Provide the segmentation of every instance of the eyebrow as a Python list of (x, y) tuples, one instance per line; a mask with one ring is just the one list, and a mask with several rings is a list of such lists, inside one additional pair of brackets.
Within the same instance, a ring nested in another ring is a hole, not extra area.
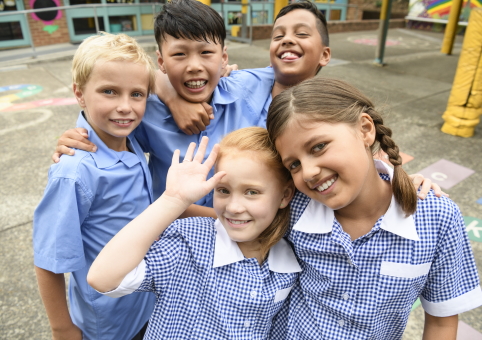
[[(311, 28), (310, 26), (304, 23), (297, 23), (294, 27), (295, 29), (301, 27)], [(273, 32), (274, 31), (278, 29), (286, 29), (286, 26), (282, 25), (278, 25), (280, 26), (276, 26), (273, 28)]]

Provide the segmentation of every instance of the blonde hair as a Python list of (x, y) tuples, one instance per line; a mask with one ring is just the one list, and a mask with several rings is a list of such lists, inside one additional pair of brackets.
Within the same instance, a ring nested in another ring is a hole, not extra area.
[[(232, 132), (225, 136), (220, 143), (220, 150), (217, 158), (217, 162), (224, 157), (232, 155), (237, 151), (248, 151), (255, 152), (260, 159), (265, 164), (277, 175), (277, 179), (282, 183), (286, 183), (291, 180), (291, 176), (289, 172), (283, 165), (280, 157), (270, 140), (266, 129), (259, 127), (247, 127)], [(284, 236), (288, 229), (290, 215), (289, 204), (284, 209), (280, 208), (269, 226), (258, 236), (261, 246), (261, 253), (263, 260), (268, 253), (270, 248), (280, 240)]]
[(357, 89), (349, 84), (339, 80), (316, 77), (305, 81), (283, 92), (272, 100), (268, 115), (267, 127), (272, 143), (282, 134), (290, 120), (296, 115), (302, 115), (314, 121), (320, 121), (328, 123), (346, 123), (354, 126), (359, 120), (361, 114), (366, 113), (372, 118), (376, 131), (375, 143), (370, 147), (373, 154), (380, 148), (387, 153), (390, 162), (394, 167), (394, 175), (392, 181), (392, 188), (394, 196), (407, 216), (415, 213), (417, 202), (416, 191), (409, 177), (402, 168), (402, 161), (398, 147), (391, 137), (392, 133), (391, 129), (384, 125), (382, 116), (376, 111), (372, 102), (362, 93)]
[(149, 92), (154, 92), (155, 76), (155, 69), (153, 61), (136, 41), (135, 39), (125, 34), (120, 34), (116, 35), (103, 32), (98, 35), (92, 36), (84, 40), (79, 46), (73, 58), (72, 67), (71, 71), (73, 83), (82, 89), (89, 79), (93, 69), (97, 61), (101, 60), (105, 62), (112, 61), (127, 61), (144, 65), (149, 73)]

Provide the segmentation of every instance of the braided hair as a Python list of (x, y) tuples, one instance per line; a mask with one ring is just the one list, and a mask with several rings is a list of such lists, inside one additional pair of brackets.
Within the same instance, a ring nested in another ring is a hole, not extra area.
[(406, 215), (411, 215), (416, 211), (417, 198), (416, 191), (408, 175), (402, 168), (402, 161), (398, 147), (392, 138), (392, 131), (384, 123), (380, 113), (376, 111), (372, 102), (361, 92), (350, 84), (339, 80), (316, 77), (305, 81), (283, 92), (274, 98), (269, 109), (267, 121), (267, 127), (269, 135), (273, 143), (283, 132), (294, 115), (302, 115), (307, 118), (316, 121), (322, 121), (328, 123), (346, 123), (354, 126), (358, 123), (360, 115), (364, 113), (368, 114), (373, 121), (376, 133), (375, 142), (370, 147), (373, 155), (381, 148), (388, 156), (389, 161), (394, 167), (394, 175), (392, 179), (392, 189), (394, 197)]

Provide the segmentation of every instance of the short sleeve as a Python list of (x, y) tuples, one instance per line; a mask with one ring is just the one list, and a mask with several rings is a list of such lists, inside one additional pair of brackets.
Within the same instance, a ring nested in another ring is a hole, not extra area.
[(161, 293), (168, 283), (173, 273), (177, 266), (181, 249), (185, 243), (182, 236), (177, 230), (177, 220), (166, 229), (159, 240), (153, 243), (153, 244), (144, 258), (145, 264), (145, 270), (144, 279), (136, 291), (141, 292), (150, 292)]
[(270, 67), (265, 68), (253, 69), (248, 69), (237, 71), (233, 71), (229, 77), (220, 78), (220, 86), (229, 92), (238, 96), (248, 104), (253, 113), (260, 117), (266, 102), (270, 97), (274, 80), (274, 70)]
[(458, 208), (451, 200), (451, 209), (443, 209), (439, 214), (441, 227), (444, 231), (440, 241), (437, 246), (437, 253), (432, 264), (426, 283), (421, 295), (422, 304), (426, 312), (433, 316), (444, 317), (458, 314), (482, 305), (482, 292), (480, 287), (478, 274), (471, 247), (467, 234), (463, 218)]
[(44, 195), (34, 214), (33, 228), (34, 262), (36, 266), (55, 273), (65, 273), (81, 269), (86, 265), (82, 237), (81, 226), (84, 220), (88, 215), (91, 205), (92, 197), (81, 183), (74, 179), (59, 177), (49, 178)]

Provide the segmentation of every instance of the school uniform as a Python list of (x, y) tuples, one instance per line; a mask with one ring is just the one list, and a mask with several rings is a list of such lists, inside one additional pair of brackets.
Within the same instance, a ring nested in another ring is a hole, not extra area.
[[(180, 158), (184, 158), (186, 150), (191, 142), (198, 144), (205, 135), (210, 138), (205, 157), (210, 154), (213, 146), (217, 143), (227, 134), (238, 129), (251, 126), (266, 126), (267, 109), (271, 101), (271, 90), (274, 83), (274, 73), (272, 68), (263, 68), (238, 71), (233, 71), (230, 76), (221, 78), (214, 91), (212, 100), (210, 104), (213, 109), (214, 118), (206, 128), (206, 130), (194, 135), (187, 135), (179, 129), (168, 108), (156, 95), (152, 95), (148, 98), (144, 118), (140, 125), (135, 132), (136, 137), (145, 152), (150, 153), (149, 168), (152, 174), (154, 194), (156, 200), (165, 190), (167, 172), (171, 164), (172, 154), (176, 149), (180, 149), (181, 153)], [(212, 192), (200, 200), (195, 204), (212, 207)], [(208, 178), (212, 176), (214, 170), (210, 171)]]
[[(369, 233), (353, 241), (336, 219), (333, 210), (298, 192), (291, 204), (291, 230), (288, 238), (301, 262), (302, 271), (298, 284), (293, 288), (290, 304), (279, 313), (271, 332), (271, 339), (401, 339), (413, 304), (419, 296), (426, 312), (434, 316), (443, 317), (459, 314), (482, 305), (482, 293), (472, 251), (465, 229), (463, 218), (456, 204), (446, 197), (438, 198), (431, 191), (425, 200), (419, 200), (416, 213), (407, 218), (393, 197), (389, 209), (376, 223)], [(383, 180), (389, 180), (393, 175), (392, 169), (382, 162), (374, 161)]]
[(273, 316), (279, 311), (297, 278), (301, 269), (291, 248), (286, 240), (282, 239), (270, 249), (268, 257), (261, 266), (255, 258), (245, 258), (236, 243), (230, 239), (226, 231), (220, 222), (211, 218), (192, 218), (177, 220), (165, 230), (160, 239), (154, 243), (139, 266), (126, 276), (117, 289), (104, 294), (116, 297), (135, 292), (151, 291), (156, 294), (157, 302), (144, 339), (267, 339)]
[(34, 214), (33, 231), (34, 261), (36, 266), (55, 273), (71, 273), (68, 292), (72, 320), (82, 331), (84, 339), (131, 339), (144, 326), (153, 310), (155, 299), (153, 294), (139, 293), (117, 300), (101, 295), (87, 284), (86, 279), (88, 271), (94, 259), (112, 237), (153, 202), (151, 180), (144, 154), (135, 139), (128, 137), (128, 146), (132, 152), (117, 152), (108, 148), (89, 125), (81, 113), (76, 126), (87, 129), (91, 141), (97, 145), (98, 151), (94, 154), (77, 149), (73, 157), (62, 157), (59, 163), (51, 166), (49, 173), (49, 180), (42, 199)]

